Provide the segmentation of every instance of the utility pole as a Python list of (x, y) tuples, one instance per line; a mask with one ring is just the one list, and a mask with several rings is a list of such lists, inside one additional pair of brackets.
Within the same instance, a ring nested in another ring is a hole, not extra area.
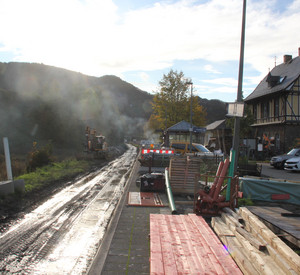
[[(237, 99), (237, 103), (242, 103), (242, 89), (243, 75), (244, 55), (245, 34), (246, 13), (246, 0), (244, 0), (243, 3), (242, 27), (241, 38), (240, 58), (239, 63), (239, 71), (238, 82)], [(239, 143), (240, 135), (239, 137), (240, 129), (240, 117), (235, 117), (234, 126), (233, 151), (232, 153), (234, 156), (234, 167), (233, 171), (235, 175), (237, 170), (237, 165), (239, 153)]]
[(193, 88), (193, 84), (192, 80), (188, 80), (186, 83), (186, 85), (191, 85), (191, 91), (190, 106), (190, 130), (189, 128), (190, 136), (190, 148), (189, 152), (192, 153), (192, 134), (193, 130), (192, 117), (192, 102)]

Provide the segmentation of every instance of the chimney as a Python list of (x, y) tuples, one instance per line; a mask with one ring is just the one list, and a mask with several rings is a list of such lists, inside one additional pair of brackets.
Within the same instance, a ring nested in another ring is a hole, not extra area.
[(286, 64), (292, 60), (292, 55), (284, 55), (283, 58), (284, 63)]
[(300, 46), (298, 49), (298, 56), (300, 56)]

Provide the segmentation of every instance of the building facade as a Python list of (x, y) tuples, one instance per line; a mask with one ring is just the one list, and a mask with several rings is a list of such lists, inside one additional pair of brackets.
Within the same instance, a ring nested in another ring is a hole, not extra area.
[(293, 59), (291, 55), (285, 55), (283, 63), (274, 67), (265, 77), (251, 94), (245, 99), (245, 103), (250, 107), (255, 120), (252, 126), (255, 131), (255, 137), (257, 137), (257, 143), (262, 145), (263, 150), (270, 155), (286, 152), (298, 144), (300, 136), (300, 47), (299, 50), (299, 56)]

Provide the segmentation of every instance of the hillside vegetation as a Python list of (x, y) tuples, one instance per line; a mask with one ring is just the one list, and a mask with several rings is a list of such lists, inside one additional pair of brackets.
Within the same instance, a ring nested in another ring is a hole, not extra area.
[[(0, 63), (0, 137), (8, 137), (12, 153), (22, 154), (27, 153), (32, 149), (33, 142), (37, 142), (38, 146), (43, 146), (51, 142), (55, 151), (60, 150), (78, 152), (83, 149), (85, 127), (89, 126), (94, 128), (106, 137), (110, 146), (122, 142), (124, 138), (138, 138), (144, 135), (143, 129), (151, 114), (152, 110), (151, 103), (153, 95), (139, 89), (115, 76), (94, 77), (56, 67), (32, 63), (13, 63)], [(207, 124), (219, 119), (223, 119), (226, 112), (224, 102), (217, 100), (209, 100), (198, 98), (207, 113)], [(0, 146), (0, 153), (4, 152), (2, 146)]]
[(42, 145), (51, 142), (56, 149), (73, 150), (82, 150), (84, 140), (85, 126), (96, 128), (102, 134), (106, 136), (110, 145), (122, 142), (125, 136), (131, 136), (142, 135), (143, 127), (148, 119), (151, 112), (151, 107), (150, 103), (152, 96), (115, 76), (91, 77), (79, 73), (41, 64), (17, 63), (0, 63), (0, 115), (1, 119), (0, 136), (8, 136), (12, 152), (27, 152), (31, 149), (33, 141)]

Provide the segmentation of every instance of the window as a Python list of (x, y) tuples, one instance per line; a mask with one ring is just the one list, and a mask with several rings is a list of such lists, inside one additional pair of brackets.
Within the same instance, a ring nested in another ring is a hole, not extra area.
[(278, 97), (274, 99), (274, 117), (277, 118), (279, 117), (279, 98)]
[[(192, 146), (195, 147), (195, 151), (204, 152), (205, 153), (209, 153), (210, 151), (204, 146), (200, 144), (195, 144)], [(193, 149), (194, 152), (194, 148)]]
[(178, 144), (174, 143), (173, 145), (172, 143), (172, 148), (177, 149), (179, 149), (184, 150), (186, 145), (184, 144)]
[(261, 118), (268, 118), (269, 116), (269, 103), (267, 102), (262, 102), (261, 105)]
[(257, 118), (257, 106), (255, 103), (253, 106), (253, 115), (256, 120)]

